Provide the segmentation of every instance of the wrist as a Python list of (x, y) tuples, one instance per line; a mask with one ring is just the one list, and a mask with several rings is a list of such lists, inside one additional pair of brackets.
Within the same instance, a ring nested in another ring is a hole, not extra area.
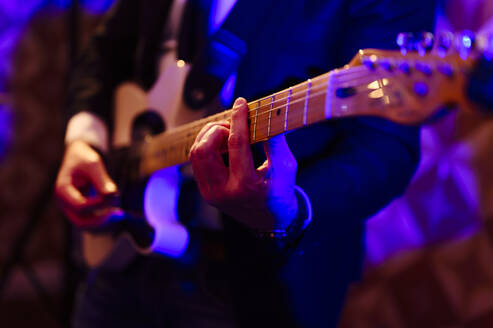
[(303, 210), (303, 204), (300, 205), (300, 200), (297, 194), (296, 188), (293, 188), (292, 194), (288, 198), (287, 196), (288, 201), (278, 205), (277, 204), (278, 210), (273, 212), (278, 212), (274, 216), (274, 220), (271, 228), (268, 229), (272, 230), (286, 230), (292, 222), (292, 221), (296, 219), (299, 213), (299, 212)]
[(307, 194), (299, 187), (295, 185), (294, 190), (297, 206), (296, 212), (290, 220), (282, 220), (283, 223), (274, 225), (273, 230), (258, 230), (254, 231), (257, 238), (262, 239), (275, 240), (284, 245), (291, 243), (298, 239), (310, 223), (312, 219), (312, 210), (311, 203)]

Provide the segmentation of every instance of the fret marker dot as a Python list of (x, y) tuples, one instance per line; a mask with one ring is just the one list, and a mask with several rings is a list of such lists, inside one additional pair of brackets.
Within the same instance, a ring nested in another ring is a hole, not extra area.
[(281, 112), (281, 109), (277, 109), (276, 115), (279, 116)]

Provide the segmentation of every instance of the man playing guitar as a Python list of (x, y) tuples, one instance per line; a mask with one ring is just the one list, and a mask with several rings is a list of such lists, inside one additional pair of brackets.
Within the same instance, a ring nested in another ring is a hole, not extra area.
[[(266, 141), (262, 150), (250, 148), (248, 124), (251, 119), (244, 99), (238, 98), (234, 103), (231, 120), (221, 120), (205, 125), (197, 135), (189, 154), (198, 189), (205, 200), (223, 212), (225, 255), (220, 277), (227, 290), (226, 296), (209, 284), (200, 285), (211, 276), (196, 266), (184, 267), (176, 260), (154, 256), (136, 256), (118, 270), (95, 269), (82, 295), (75, 317), (76, 327), (101, 327), (105, 325), (127, 327), (157, 326), (188, 327), (278, 326), (335, 327), (348, 284), (359, 277), (361, 265), (363, 221), (404, 190), (418, 162), (419, 128), (401, 126), (378, 119), (354, 118), (323, 123)], [(170, 1), (151, 1), (121, 0), (112, 16), (100, 30), (84, 53), (72, 76), (70, 109), (72, 116), (68, 126), (66, 151), (57, 181), (56, 193), (68, 218), (78, 226), (92, 231), (106, 224), (109, 217), (120, 217), (123, 211), (114, 201), (120, 191), (106, 170), (100, 153), (108, 151), (113, 118), (111, 97), (117, 85), (130, 78), (137, 79), (148, 91), (156, 80), (156, 58), (161, 50), (163, 25), (172, 9)], [(394, 46), (396, 35), (401, 31), (432, 30), (434, 7), (431, 2), (374, 0), (356, 1), (274, 1), (259, 21), (249, 21), (248, 10), (241, 17), (234, 8), (221, 28), (230, 24), (256, 24), (253, 35), (245, 41), (247, 50), (233, 73), (236, 77), (234, 95), (252, 99), (344, 64), (361, 48), (389, 48)], [(264, 6), (262, 1), (237, 0), (248, 9)], [(198, 9), (210, 8), (204, 1), (195, 0)], [(89, 243), (99, 235), (86, 233)], [(257, 156), (266, 156), (266, 161), (259, 165)], [(229, 156), (226, 165), (222, 155), (226, 149)]]

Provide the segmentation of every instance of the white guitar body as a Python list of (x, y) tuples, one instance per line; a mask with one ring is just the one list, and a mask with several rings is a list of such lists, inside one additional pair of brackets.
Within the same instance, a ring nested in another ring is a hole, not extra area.
[[(178, 221), (177, 208), (181, 177), (182, 166), (174, 166), (157, 171), (149, 178), (144, 197), (144, 210), (147, 221), (155, 229), (155, 236), (154, 241), (148, 249), (139, 249), (134, 245), (129, 244), (130, 238), (117, 238), (107, 235), (84, 235), (84, 255), (89, 265), (94, 266), (102, 264), (114, 267), (125, 266), (135, 255), (137, 251), (144, 254), (156, 253), (173, 257), (180, 256), (185, 250), (188, 244), (188, 233), (185, 227)], [(172, 50), (168, 55), (164, 56), (161, 62), (160, 75), (152, 89), (147, 93), (134, 83), (125, 83), (120, 86), (115, 93), (114, 130), (112, 143), (115, 148), (131, 145), (132, 125), (135, 118), (150, 108), (159, 113), (165, 122), (167, 131), (180, 125), (202, 118), (208, 109), (196, 110), (191, 110), (183, 102), (183, 89), (190, 67), (182, 61), (177, 61), (175, 54)], [(217, 213), (206, 204), (207, 212), (212, 214), (209, 220), (217, 219)], [(214, 226), (218, 226), (217, 222), (208, 222)], [(219, 106), (218, 102), (212, 105)]]

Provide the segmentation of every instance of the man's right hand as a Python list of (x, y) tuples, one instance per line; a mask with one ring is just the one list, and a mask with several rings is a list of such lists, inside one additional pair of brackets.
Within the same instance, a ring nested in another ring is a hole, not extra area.
[(116, 206), (118, 195), (117, 187), (108, 174), (106, 170), (101, 156), (92, 148), (86, 143), (82, 141), (74, 141), (67, 146), (60, 170), (57, 177), (55, 189), (56, 197), (66, 215), (72, 223), (81, 228), (94, 228), (99, 227), (105, 223), (109, 217), (123, 215), (122, 210)]

